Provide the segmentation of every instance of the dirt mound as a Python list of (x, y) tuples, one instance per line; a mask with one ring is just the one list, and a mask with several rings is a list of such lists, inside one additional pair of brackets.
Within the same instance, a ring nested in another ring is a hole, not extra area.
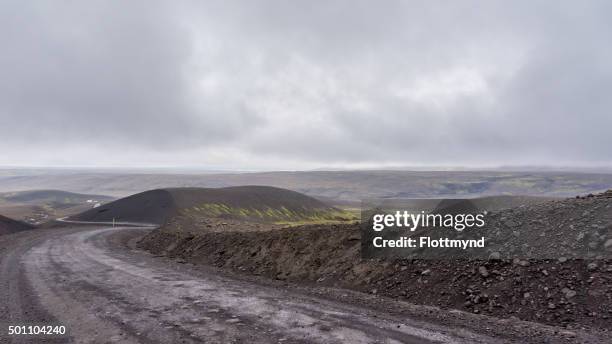
[(517, 207), (500, 211), (491, 212), (487, 217), (486, 235), (489, 240), (488, 244), (490, 248), (500, 252), (502, 256), (529, 257), (548, 259), (563, 257), (568, 258), (581, 258), (596, 259), (612, 257), (612, 191), (601, 194)]
[[(415, 303), (462, 310), (505, 318), (511, 317), (565, 327), (569, 329), (584, 327), (612, 330), (612, 261), (603, 259), (589, 260), (558, 259), (422, 260), (417, 259), (375, 260), (362, 260), (360, 256), (361, 236), (358, 224), (304, 226), (277, 230), (253, 232), (217, 232), (191, 233), (168, 227), (151, 232), (139, 243), (142, 247), (156, 254), (162, 254), (196, 263), (208, 264), (247, 273), (300, 283), (313, 283), (357, 290), (391, 297)], [(534, 231), (543, 230), (547, 226), (563, 231), (561, 235), (577, 235), (585, 228), (596, 228), (598, 232), (598, 244), (605, 245), (612, 236), (612, 232), (603, 230), (612, 226), (612, 219), (604, 216), (612, 211), (612, 191), (599, 195), (523, 206), (519, 208), (500, 211), (495, 216), (508, 226), (535, 227)], [(567, 216), (560, 216), (560, 209), (571, 209)], [(566, 222), (571, 219), (580, 225), (572, 227)]]
[(2, 216), (0, 216), (0, 235), (10, 234), (13, 233), (25, 230), (33, 229), (34, 227), (28, 224), (18, 221)]
[(474, 205), (479, 209), (483, 209), (489, 211), (494, 211), (506, 209), (539, 204), (549, 202), (555, 200), (561, 200), (564, 198), (552, 197), (531, 196), (509, 195), (502, 195), (500, 196), (488, 196), (471, 199)]
[(196, 224), (211, 219), (237, 220), (255, 222), (274, 222), (324, 219), (336, 215), (339, 211), (311, 197), (292, 191), (272, 187), (258, 186), (242, 186), (223, 188), (171, 188), (148, 191), (115, 201), (75, 216), (74, 219), (84, 221), (110, 221), (114, 219), (120, 221), (148, 222), (161, 224), (169, 220)]
[(513, 208), (530, 206), (549, 202), (555, 200), (562, 200), (562, 198), (512, 195), (503, 195), (501, 196), (491, 196), (463, 199), (455, 199), (451, 198), (441, 200), (433, 211), (434, 213), (447, 214), (461, 214), (476, 213), (483, 210), (490, 211), (495, 211)]

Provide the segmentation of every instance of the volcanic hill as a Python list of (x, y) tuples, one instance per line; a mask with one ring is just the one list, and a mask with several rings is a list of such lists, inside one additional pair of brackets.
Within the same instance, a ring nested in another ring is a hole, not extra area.
[(144, 222), (162, 224), (172, 218), (199, 220), (204, 219), (235, 220), (262, 223), (297, 222), (313, 222), (340, 219), (347, 214), (318, 200), (297, 192), (273, 187), (261, 186), (240, 186), (223, 188), (172, 188), (151, 190), (124, 198), (87, 211), (70, 218), (74, 220), (87, 221), (119, 221)]

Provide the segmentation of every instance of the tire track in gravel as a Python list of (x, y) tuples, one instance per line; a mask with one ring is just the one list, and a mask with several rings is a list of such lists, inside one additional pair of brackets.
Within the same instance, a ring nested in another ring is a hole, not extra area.
[(502, 341), (463, 330), (449, 329), (404, 318), (394, 318), (385, 314), (374, 314), (358, 307), (268, 286), (264, 286), (214, 274), (192, 274), (167, 267), (149, 256), (110, 249), (108, 237), (119, 231), (132, 229), (97, 228), (78, 231), (59, 232), (29, 249), (20, 260), (26, 274), (44, 309), (49, 311), (59, 323), (65, 324), (76, 342), (170, 343), (359, 343), (472, 343), (477, 342), (498, 343)]

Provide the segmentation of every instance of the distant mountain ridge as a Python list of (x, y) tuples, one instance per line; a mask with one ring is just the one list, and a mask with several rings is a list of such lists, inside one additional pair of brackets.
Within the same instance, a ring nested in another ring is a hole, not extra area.
[(505, 171), (301, 171), (211, 174), (113, 173), (76, 172), (63, 174), (56, 172), (31, 171), (22, 173), (0, 174), (0, 189), (9, 190), (20, 190), (53, 188), (84, 193), (109, 195), (121, 197), (149, 190), (170, 187), (193, 187), (216, 188), (243, 185), (264, 185), (293, 190), (314, 197), (331, 201), (352, 202), (356, 203), (363, 199), (380, 198), (468, 198), (498, 195), (522, 195), (563, 197), (604, 191), (612, 187), (612, 173), (593, 173), (534, 171), (529, 172)]
[(83, 203), (89, 200), (100, 202), (101, 201), (109, 201), (114, 199), (113, 197), (101, 195), (94, 195), (77, 193), (58, 190), (31, 190), (27, 191), (7, 192), (0, 193), (0, 198), (11, 202), (28, 203), (36, 203), (47, 202), (71, 204)]

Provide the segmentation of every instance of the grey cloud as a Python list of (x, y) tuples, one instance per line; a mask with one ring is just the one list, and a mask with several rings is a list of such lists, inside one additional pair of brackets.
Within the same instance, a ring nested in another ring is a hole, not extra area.
[[(507, 2), (476, 1), (468, 2), (347, 1), (101, 2), (54, 2), (4, 3), (0, 12), (0, 43), (6, 52), (0, 55), (0, 117), (2, 150), (7, 152), (0, 164), (57, 163), (89, 164), (89, 157), (105, 153), (109, 164), (213, 165), (273, 168), (369, 163), (482, 165), (487, 164), (612, 164), (610, 135), (612, 98), (607, 95), (612, 85), (612, 49), (606, 42), (612, 32), (608, 2), (533, 1)], [(62, 160), (47, 158), (45, 152), (60, 152)], [(89, 155), (69, 148), (73, 145), (86, 146)]]

